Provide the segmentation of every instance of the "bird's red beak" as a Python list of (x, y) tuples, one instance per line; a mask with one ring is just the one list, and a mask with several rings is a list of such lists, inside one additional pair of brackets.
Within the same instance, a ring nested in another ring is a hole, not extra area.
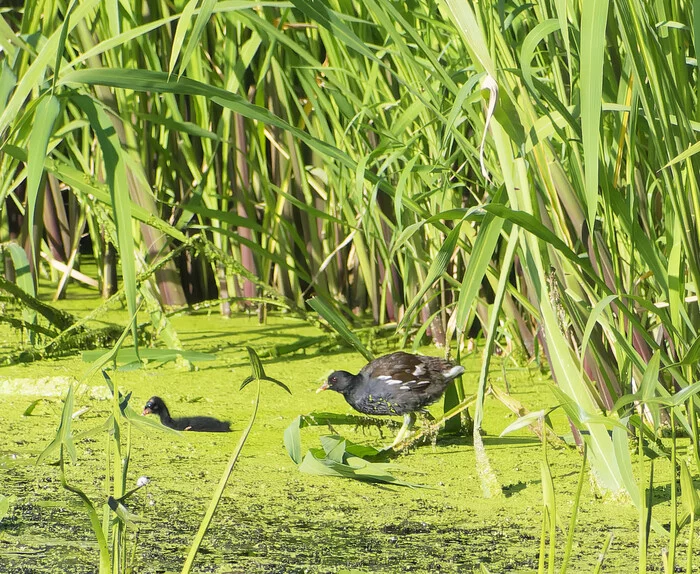
[(152, 410), (149, 408), (144, 408), (142, 414), (142, 416), (144, 416), (148, 415), (152, 413)]
[(316, 391), (316, 393), (320, 393), (320, 392), (325, 390), (329, 388), (328, 382), (326, 380)]

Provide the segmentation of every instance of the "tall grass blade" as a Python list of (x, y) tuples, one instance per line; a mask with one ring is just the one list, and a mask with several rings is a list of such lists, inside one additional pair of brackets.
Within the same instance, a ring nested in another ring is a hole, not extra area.
[(571, 555), (578, 512), (580, 505), (580, 501), (583, 485), (585, 481), (585, 473), (587, 461), (587, 447), (585, 441), (584, 443), (581, 464), (577, 485), (577, 487), (572, 506), (572, 512), (569, 524), (566, 543), (561, 567), (560, 574), (566, 574)]
[[(168, 68), (168, 74), (171, 75), (175, 68), (190, 22), (198, 3), (198, 0), (190, 0), (183, 9), (179, 17), (178, 23), (172, 43)], [(185, 71), (186, 65), (181, 64), (181, 71), (180, 76)]]
[(311, 147), (348, 167), (355, 168), (355, 162), (346, 154), (334, 146), (322, 141), (291, 125), (262, 107), (252, 104), (237, 94), (184, 77), (177, 79), (169, 78), (167, 73), (147, 70), (126, 70), (102, 68), (73, 71), (65, 75), (58, 83), (68, 85), (79, 84), (111, 86), (138, 91), (176, 94), (207, 97), (219, 105), (252, 119), (286, 130), (306, 143)]
[(78, 0), (71, 0), (65, 13), (64, 20), (61, 27), (61, 33), (58, 42), (58, 49), (56, 53), (56, 58), (54, 66), (54, 73), (51, 90), (53, 96), (55, 92), (57, 79), (58, 79), (61, 63), (65, 49), (65, 45), (68, 33), (70, 17), (76, 6)]
[[(206, 25), (210, 18), (213, 10), (217, 3), (217, 0), (203, 0), (201, 4), (199, 12), (196, 19), (186, 47), (180, 62), (179, 72), (179, 76), (183, 75), (195, 50), (199, 47), (202, 35), (205, 30)], [(172, 72), (173, 57), (171, 54), (171, 61), (170, 72)], [(182, 17), (179, 23), (182, 24)]]

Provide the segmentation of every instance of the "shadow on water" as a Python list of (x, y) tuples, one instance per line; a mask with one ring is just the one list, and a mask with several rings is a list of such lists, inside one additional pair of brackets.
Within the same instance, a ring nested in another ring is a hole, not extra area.
[(540, 445), (540, 440), (535, 437), (507, 436), (502, 437), (496, 436), (487, 436), (482, 436), (482, 440), (485, 446), (499, 446), (511, 448), (514, 447), (530, 447)]

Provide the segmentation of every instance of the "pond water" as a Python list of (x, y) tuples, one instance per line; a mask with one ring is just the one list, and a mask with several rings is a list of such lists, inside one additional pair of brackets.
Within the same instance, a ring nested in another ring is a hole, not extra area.
[[(313, 350), (263, 360), (267, 373), (290, 386), (291, 396), (273, 385), (264, 385), (257, 422), (239, 460), (194, 567), (195, 572), (469, 572), (483, 564), (492, 572), (537, 570), (541, 522), (542, 494), (540, 474), (541, 444), (527, 428), (499, 439), (499, 433), (516, 418), (499, 402), (488, 396), (484, 424), (484, 443), (490, 464), (504, 492), (500, 497), (483, 498), (471, 437), (438, 437), (436, 444), (418, 447), (397, 458), (397, 477), (429, 488), (396, 487), (300, 473), (283, 448), (283, 431), (297, 415), (317, 411), (352, 412), (340, 394), (314, 392), (329, 371), (340, 368), (356, 372), (365, 362), (358, 354), (346, 351), (320, 354)], [(184, 371), (172, 364), (109, 373), (122, 391), (132, 391), (131, 405), (138, 411), (152, 394), (164, 397), (173, 415), (200, 414), (231, 420), (233, 433), (184, 433), (180, 439), (164, 432), (133, 432), (129, 486), (145, 475), (151, 482), (130, 499), (129, 510), (145, 519), (132, 534), (135, 573), (179, 571), (213, 491), (251, 413), (254, 385), (239, 392), (240, 384), (250, 373), (245, 344), (261, 351), (321, 333), (314, 327), (284, 315), (272, 316), (261, 326), (254, 317), (243, 315), (228, 320), (207, 312), (172, 319), (187, 349), (217, 353), (217, 361), (197, 364), (197, 371)], [(77, 497), (61, 487), (56, 466), (35, 464), (36, 458), (54, 436), (63, 406), (59, 397), (68, 381), (81, 377), (88, 365), (76, 357), (0, 368), (0, 494), (15, 496), (8, 515), (0, 524), (0, 571), (5, 572), (97, 572), (98, 552), (86, 513)], [(608, 535), (616, 535), (606, 558), (606, 572), (636, 572), (637, 514), (627, 502), (597, 498), (589, 481), (585, 482), (570, 572), (591, 572)], [(106, 437), (102, 434), (78, 443), (78, 464), (67, 464), (67, 476), (101, 506), (104, 499)], [(567, 526), (581, 458), (575, 450), (562, 447), (549, 449), (561, 526)], [(544, 377), (534, 366), (527, 370), (508, 363), (506, 371), (512, 394), (532, 410), (553, 404)], [(96, 375), (76, 398), (76, 408), (89, 407), (73, 424), (76, 433), (101, 424), (110, 410), (101, 376)], [(335, 428), (353, 442), (379, 447), (392, 441), (375, 429)], [(475, 390), (481, 358), (478, 351), (463, 360), (469, 391)], [(303, 450), (319, 446), (319, 436), (331, 433), (326, 427), (302, 429)], [(661, 539), (652, 537), (651, 563), (660, 564)], [(503, 387), (501, 366), (497, 362), (492, 381)], [(557, 429), (566, 433), (566, 422), (555, 413)], [(28, 417), (22, 414), (35, 399), (42, 399)], [(564, 550), (564, 535), (559, 531), (559, 556)], [(426, 347), (422, 352), (439, 355), (440, 350)], [(439, 415), (441, 402), (430, 409)], [(659, 491), (659, 499), (668, 498), (668, 492)]]

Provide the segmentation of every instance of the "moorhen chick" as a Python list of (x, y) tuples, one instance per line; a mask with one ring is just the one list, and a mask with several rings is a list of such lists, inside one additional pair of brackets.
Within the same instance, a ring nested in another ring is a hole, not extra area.
[(230, 432), (230, 422), (206, 416), (196, 416), (172, 418), (163, 400), (157, 396), (153, 396), (147, 402), (143, 410), (142, 415), (157, 414), (160, 418), (161, 423), (170, 428), (181, 431), (216, 432)]
[(328, 389), (341, 393), (349, 404), (357, 411), (370, 415), (404, 415), (404, 423), (391, 447), (395, 446), (405, 439), (415, 422), (417, 412), (441, 398), (449, 382), (464, 373), (464, 368), (449, 361), (435, 357), (415, 355), (400, 351), (381, 357), (370, 362), (355, 375), (343, 370), (333, 372), (317, 392)]

